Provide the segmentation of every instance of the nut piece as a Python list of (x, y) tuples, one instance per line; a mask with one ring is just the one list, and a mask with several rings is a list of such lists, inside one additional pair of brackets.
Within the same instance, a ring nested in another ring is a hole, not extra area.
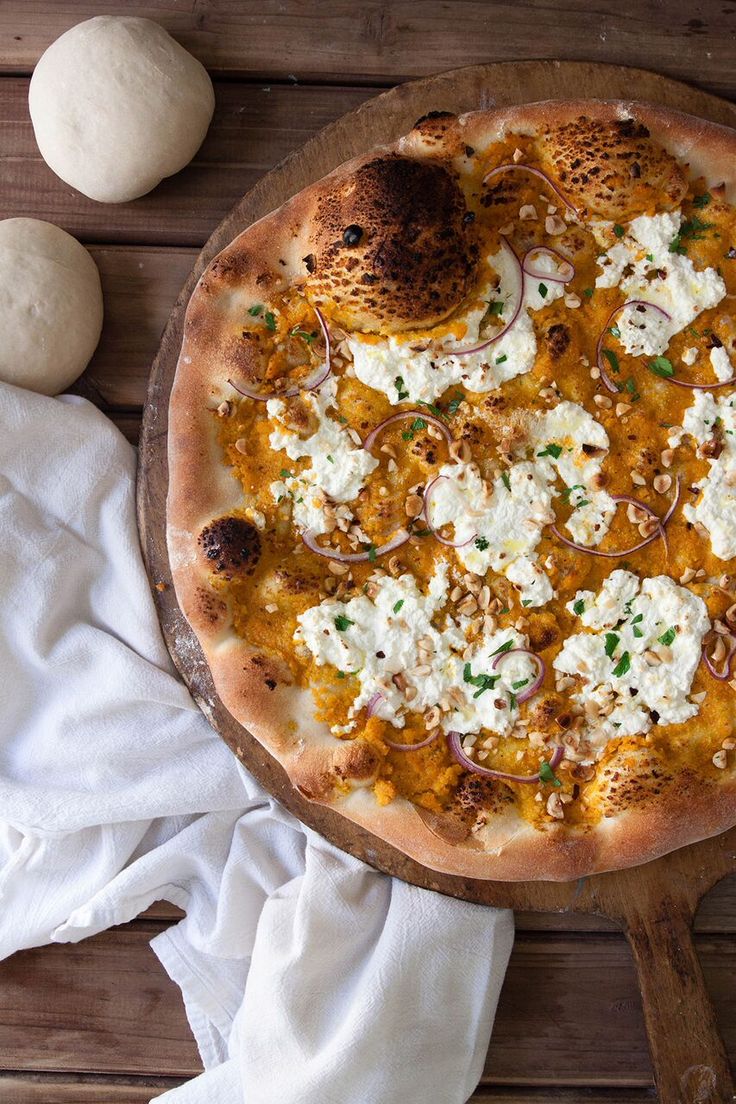
[(530, 204), (520, 206), (519, 214), (520, 220), (533, 220), (537, 218), (537, 212), (535, 206)]
[(712, 761), (715, 766), (720, 769), (725, 769), (727, 766), (727, 750), (721, 749), (713, 755)]
[(467, 442), (463, 440), (455, 440), (449, 447), (449, 454), (452, 459), (466, 464), (471, 458), (471, 451)]
[(247, 454), (247, 443), (245, 439), (241, 438), (235, 441), (235, 449), (242, 454)]
[(646, 480), (640, 473), (635, 470), (631, 470), (630, 475), (631, 481), (637, 486), (646, 486)]
[(564, 806), (561, 800), (560, 796), (557, 792), (553, 792), (549, 796), (546, 803), (546, 809), (549, 816), (560, 820), (564, 819)]
[(410, 494), (405, 501), (405, 512), (408, 517), (412, 518), (417, 516), (421, 513), (423, 506), (423, 501), (421, 497), (415, 494)]
[(654, 490), (658, 493), (663, 494), (670, 490), (672, 482), (672, 477), (668, 474), (661, 474), (654, 477), (653, 484)]
[(557, 236), (563, 233), (566, 228), (565, 222), (558, 216), (549, 214), (545, 220), (545, 232), (551, 236)]

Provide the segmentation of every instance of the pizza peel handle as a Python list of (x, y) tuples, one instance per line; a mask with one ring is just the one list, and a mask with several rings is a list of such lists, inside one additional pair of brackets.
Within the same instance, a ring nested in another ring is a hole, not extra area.
[(733, 1078), (692, 939), (692, 912), (689, 902), (666, 894), (653, 906), (639, 908), (639, 900), (634, 895), (626, 906), (622, 919), (637, 969), (658, 1098), (661, 1104), (724, 1104), (736, 1101)]

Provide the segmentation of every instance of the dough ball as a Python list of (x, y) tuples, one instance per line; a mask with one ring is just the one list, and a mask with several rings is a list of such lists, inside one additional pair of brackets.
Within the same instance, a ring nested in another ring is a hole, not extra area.
[(183, 168), (193, 157), (204, 138), (214, 110), (214, 90), (205, 68), (156, 23), (143, 18), (123, 16), (99, 16), (76, 25), (55, 41), (38, 60), (30, 85), (29, 107), (38, 146), (45, 161), (60, 178), (93, 200), (116, 203), (128, 201), (147, 193), (163, 179)]
[(64, 390), (83, 372), (97, 345), (102, 325), (103, 303), (99, 274), (92, 257), (79, 242), (54, 224), (34, 219), (17, 218), (0, 221), (0, 380), (52, 396)]
[(449, 315), (462, 301), (473, 277), (478, 253), (462, 192), (454, 176), (441, 164), (388, 155), (366, 162), (349, 174), (330, 178), (315, 212), (310, 254), (306, 259), (308, 296), (341, 326), (369, 331), (392, 332), (431, 327)]

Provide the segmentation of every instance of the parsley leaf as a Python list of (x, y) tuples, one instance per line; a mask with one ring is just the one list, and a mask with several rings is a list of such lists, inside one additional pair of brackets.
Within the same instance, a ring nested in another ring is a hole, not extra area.
[(263, 306), (260, 304), (255, 304), (249, 308), (248, 313), (251, 317), (256, 317), (260, 316), (263, 310)]
[(266, 327), (270, 332), (276, 332), (276, 321), (273, 312), (267, 311), (264, 316)]
[(491, 675), (479, 673), (478, 675), (473, 675), (470, 663), (465, 663), (463, 670), (463, 678), (464, 682), (478, 687), (477, 691), (472, 695), (475, 700), (486, 691), (494, 688), (496, 683), (501, 675)]
[(330, 463), (334, 464), (335, 463), (334, 458), (331, 454), (327, 454), (327, 459)]
[(418, 405), (425, 407), (433, 414), (437, 417), (445, 418), (444, 414), (440, 407), (434, 404), (423, 401), (418, 401)]
[(303, 338), (309, 346), (316, 339), (317, 335), (316, 331), (308, 332), (302, 329), (297, 325), (292, 328), (290, 332), (290, 336), (299, 336)]
[(603, 355), (608, 361), (613, 372), (618, 373), (620, 369), (618, 358), (615, 352), (607, 348), (603, 348), (601, 351)]
[(371, 543), (368, 546), (368, 556), (370, 562), (375, 562), (377, 557), (377, 552), (375, 544)]
[(458, 392), (450, 401), (447, 409), (450, 416), (454, 415), (457, 411), (460, 405), (464, 400), (465, 395), (461, 392)]
[(413, 440), (415, 432), (426, 429), (428, 423), (423, 419), (417, 416), (412, 423), (408, 431), (402, 431), (402, 438), (407, 441)]
[(617, 677), (621, 677), (629, 671), (631, 665), (629, 652), (625, 651), (613, 671), (613, 675)]
[(615, 224), (613, 228), (613, 232), (617, 238), (622, 238), (625, 233), (624, 227), (619, 224)]
[(495, 364), (499, 365), (503, 363), (508, 359), (507, 354), (502, 354), (501, 356), (496, 359)]
[(670, 360), (663, 356), (658, 356), (649, 364), (649, 368), (652, 373), (662, 378), (668, 378), (674, 375), (674, 369)]
[(283, 479), (293, 477), (293, 473), (287, 469), (283, 468), (280, 471), (280, 477)]
[(677, 633), (677, 629), (673, 626), (672, 626), (658, 638), (659, 642), (666, 646), (671, 645), (675, 640)]
[(491, 653), (491, 657), (504, 653), (512, 649), (513, 645), (513, 640), (508, 640), (493, 652)]
[(494, 301), (489, 303), (488, 314), (492, 316), (499, 316), (503, 313), (504, 307), (504, 301)]
[(548, 291), (548, 287), (543, 283), (538, 284), (538, 290), (540, 295), (543, 299), (547, 297)]
[(408, 398), (409, 394), (405, 389), (405, 384), (403, 379), (400, 375), (395, 377), (394, 384), (398, 394), (398, 402)]
[(707, 192), (702, 194), (701, 194), (694, 197), (693, 204), (696, 208), (702, 209), (710, 204), (712, 198), (711, 193)]
[(583, 293), (587, 299), (592, 297), (594, 292), (594, 288), (590, 287), (585, 289), (584, 289)]
[(404, 603), (404, 599), (400, 599), (393, 605), (393, 611), (396, 615), (400, 610)]
[(621, 638), (615, 633), (605, 633), (605, 654), (611, 659)]
[(546, 447), (543, 451), (537, 453), (538, 457), (550, 456), (556, 459), (559, 458), (562, 452), (562, 447), (554, 443), (548, 443)]
[(479, 537), (475, 539), (475, 547), (480, 551), (485, 551), (489, 547), (489, 543), (487, 539), (483, 537)]
[(561, 787), (562, 784), (553, 771), (548, 761), (544, 761), (540, 764), (539, 775), (540, 780), (544, 783), (551, 784), (557, 787)]
[(342, 632), (346, 630), (355, 623), (346, 616), (341, 613), (334, 618), (334, 623), (337, 630)]
[(574, 603), (573, 608), (574, 613), (579, 616), (584, 612), (585, 608), (585, 603), (583, 599), (579, 599)]
[(521, 688), (528, 684), (529, 680), (527, 677), (526, 679), (520, 680), (512, 683), (512, 690), (516, 690)]
[(508, 472), (504, 471), (501, 475), (502, 481), (507, 490), (511, 492), (511, 487), (510, 478)]

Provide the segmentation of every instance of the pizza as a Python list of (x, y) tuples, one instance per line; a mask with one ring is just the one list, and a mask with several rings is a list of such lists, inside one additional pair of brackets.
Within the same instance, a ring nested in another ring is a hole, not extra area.
[(477, 878), (562, 880), (639, 863), (736, 824), (736, 671), (736, 235), (731, 177), (736, 135), (725, 128), (642, 103), (547, 102), (459, 116), (433, 111), (398, 141), (349, 161), (240, 234), (208, 266), (190, 299), (169, 411), (168, 548), (178, 602), (201, 644), (217, 693), (234, 718), (284, 766), (293, 785), (434, 870)]

